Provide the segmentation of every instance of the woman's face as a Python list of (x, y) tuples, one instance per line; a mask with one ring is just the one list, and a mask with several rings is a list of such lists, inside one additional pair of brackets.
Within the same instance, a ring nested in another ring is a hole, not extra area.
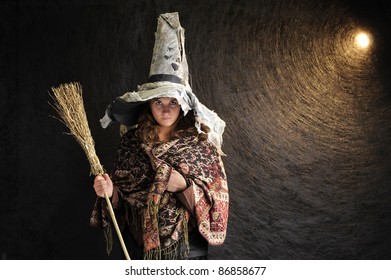
[(167, 97), (163, 97), (154, 99), (150, 102), (150, 106), (152, 114), (154, 118), (161, 127), (167, 127), (165, 128), (173, 127), (181, 112), (181, 108), (177, 100), (178, 99)]

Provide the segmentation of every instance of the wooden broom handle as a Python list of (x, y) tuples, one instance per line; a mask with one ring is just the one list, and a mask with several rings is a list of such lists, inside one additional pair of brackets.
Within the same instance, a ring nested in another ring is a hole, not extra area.
[(118, 225), (117, 221), (115, 217), (114, 211), (112, 207), (112, 205), (108, 196), (106, 192), (104, 195), (106, 200), (107, 205), (109, 209), (109, 212), (115, 228), (124, 253), (127, 260), (131, 260), (130, 258), (124, 242)]

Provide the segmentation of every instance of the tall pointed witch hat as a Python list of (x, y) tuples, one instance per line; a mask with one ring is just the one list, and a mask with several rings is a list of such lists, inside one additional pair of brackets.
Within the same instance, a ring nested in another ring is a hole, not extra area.
[(225, 122), (214, 112), (210, 110), (200, 102), (193, 92), (189, 84), (189, 74), (185, 51), (185, 41), (184, 30), (180, 24), (178, 12), (161, 14), (158, 18), (157, 28), (148, 82), (138, 86), (137, 91), (132, 92), (128, 92), (117, 98), (107, 107), (105, 116), (100, 120), (102, 127), (106, 128), (111, 122), (117, 122), (128, 127), (137, 125), (139, 115), (143, 108), (149, 100), (162, 97), (169, 97), (177, 99), (185, 115), (192, 109), (196, 119), (195, 125), (199, 133), (203, 133), (201, 130), (201, 124), (208, 126), (210, 130), (208, 134), (208, 139), (220, 150), (222, 143), (222, 137), (225, 127)]

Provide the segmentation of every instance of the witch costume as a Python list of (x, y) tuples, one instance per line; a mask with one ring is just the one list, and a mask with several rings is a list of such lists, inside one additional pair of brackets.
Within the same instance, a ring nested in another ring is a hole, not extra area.
[[(110, 175), (114, 188), (111, 200), (126, 244), (133, 259), (181, 259), (202, 258), (206, 256), (207, 244), (219, 245), (224, 242), (227, 230), (229, 199), (227, 180), (221, 156), (222, 135), (226, 124), (212, 111), (199, 102), (188, 82), (188, 69), (184, 47), (184, 29), (180, 26), (178, 13), (167, 13), (159, 16), (149, 80), (146, 84), (139, 86), (137, 92), (129, 92), (117, 98), (109, 105), (101, 122), (104, 128), (113, 122), (119, 123), (128, 130), (122, 137), (117, 152), (117, 160)], [(184, 114), (194, 113), (198, 133), (206, 133), (201, 130), (201, 123), (210, 129), (207, 140), (200, 140), (198, 136), (191, 134), (164, 143), (152, 144), (145, 143), (136, 135), (138, 115), (150, 100), (162, 97), (169, 97), (177, 99)], [(112, 225), (105, 200), (98, 196), (90, 220), (91, 225), (103, 228), (106, 237), (108, 253), (112, 247)], [(167, 185), (173, 168), (186, 179), (187, 187), (183, 192), (175, 193), (167, 191)]]

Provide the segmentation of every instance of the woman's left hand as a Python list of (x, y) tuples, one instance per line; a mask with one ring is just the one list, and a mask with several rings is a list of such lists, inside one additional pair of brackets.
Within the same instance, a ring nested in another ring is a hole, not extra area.
[(167, 190), (170, 192), (180, 192), (185, 190), (187, 186), (187, 184), (185, 178), (177, 171), (173, 169), (172, 169), (171, 173), (167, 186)]

